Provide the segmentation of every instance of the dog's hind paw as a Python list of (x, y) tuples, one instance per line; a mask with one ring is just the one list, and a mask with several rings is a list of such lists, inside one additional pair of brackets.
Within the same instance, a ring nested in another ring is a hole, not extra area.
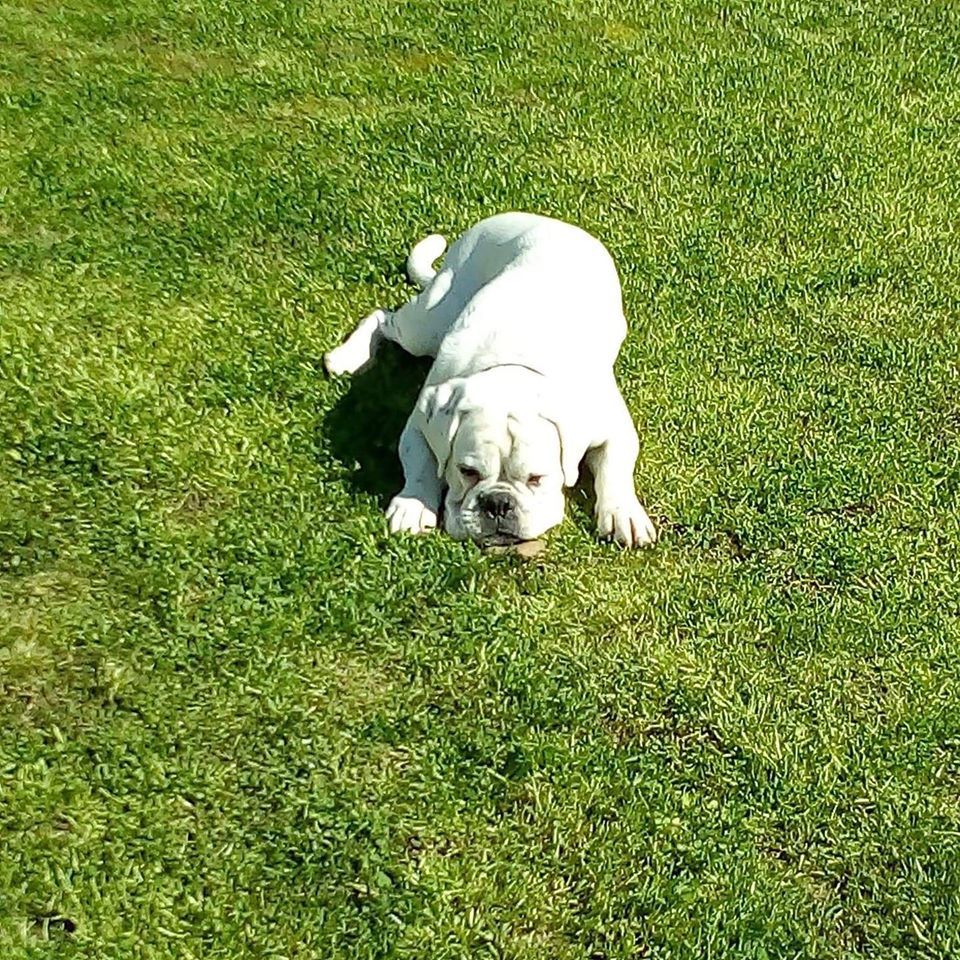
[(343, 344), (325, 354), (323, 359), (324, 367), (330, 376), (357, 373), (369, 364), (375, 355), (382, 336), (381, 327), (387, 316), (386, 312), (378, 309), (374, 311), (363, 320)]
[(347, 341), (348, 342), (326, 353), (323, 358), (323, 364), (326, 371), (329, 375), (334, 376), (357, 373), (372, 360), (372, 351), (363, 344)]

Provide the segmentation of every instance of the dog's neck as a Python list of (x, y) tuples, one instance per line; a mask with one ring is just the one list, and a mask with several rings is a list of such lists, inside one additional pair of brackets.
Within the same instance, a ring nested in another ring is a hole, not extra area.
[(481, 374), (504, 368), (517, 368), (531, 372), (540, 377), (546, 376), (543, 372), (525, 363), (513, 362), (495, 364), (484, 368), (480, 370), (475, 371), (473, 375)]

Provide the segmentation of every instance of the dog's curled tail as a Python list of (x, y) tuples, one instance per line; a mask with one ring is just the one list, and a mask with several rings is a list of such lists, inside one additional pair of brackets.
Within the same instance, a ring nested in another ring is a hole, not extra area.
[(421, 289), (427, 286), (436, 275), (433, 263), (446, 251), (447, 243), (444, 237), (438, 234), (431, 234), (416, 244), (410, 252), (406, 262), (406, 272), (411, 282)]

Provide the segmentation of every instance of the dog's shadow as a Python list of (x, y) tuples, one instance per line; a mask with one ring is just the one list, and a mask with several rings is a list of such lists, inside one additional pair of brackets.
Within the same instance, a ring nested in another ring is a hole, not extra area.
[(432, 362), (430, 358), (414, 358), (392, 342), (383, 342), (369, 367), (350, 377), (347, 391), (325, 418), (323, 427), (329, 439), (331, 452), (341, 462), (351, 468), (348, 481), (357, 492), (375, 496), (384, 508), (403, 485), (403, 475), (398, 453), (399, 438)]

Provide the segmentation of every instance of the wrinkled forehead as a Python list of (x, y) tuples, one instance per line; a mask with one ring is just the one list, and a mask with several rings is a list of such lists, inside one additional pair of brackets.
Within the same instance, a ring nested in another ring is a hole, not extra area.
[(511, 417), (508, 421), (508, 431), (512, 441), (510, 451), (506, 458), (505, 466), (508, 472), (513, 471), (521, 474), (526, 472), (545, 473), (558, 464), (560, 452), (559, 434), (553, 424), (539, 416), (521, 418)]
[(506, 424), (506, 418), (495, 418), (480, 410), (472, 410), (462, 417), (454, 442), (454, 455), (459, 463), (478, 468), (482, 466), (491, 469), (496, 469), (503, 458), (509, 455), (511, 443)]
[(538, 416), (520, 417), (510, 415), (492, 416), (482, 411), (474, 411), (464, 419), (455, 439), (454, 452), (458, 462), (478, 468), (489, 474), (545, 473), (558, 463), (560, 450), (558, 434), (554, 425)]

